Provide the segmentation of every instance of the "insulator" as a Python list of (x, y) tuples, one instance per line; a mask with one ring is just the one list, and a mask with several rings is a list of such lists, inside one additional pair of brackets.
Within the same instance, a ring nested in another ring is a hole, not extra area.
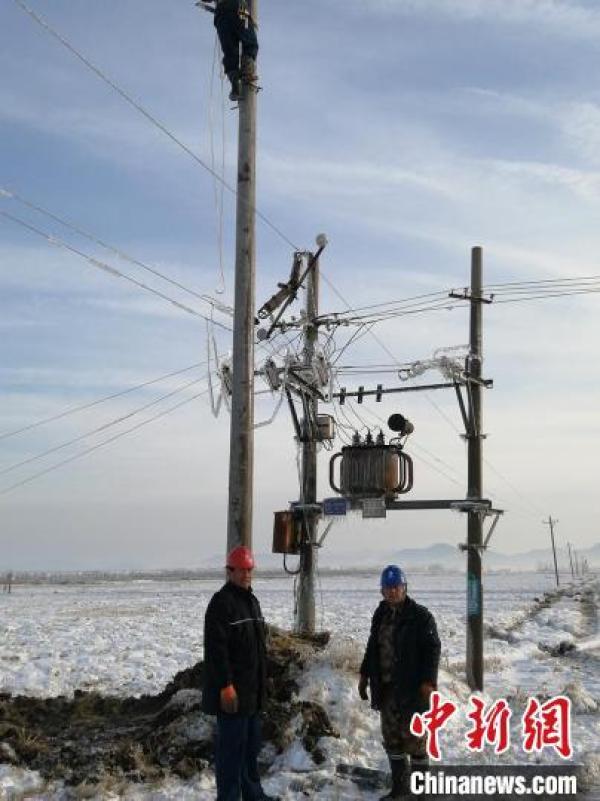
[(282, 382), (281, 382), (279, 369), (273, 360), (269, 359), (265, 364), (264, 369), (267, 382), (271, 390), (276, 391), (281, 387)]
[(325, 386), (329, 384), (330, 377), (329, 370), (329, 366), (325, 358), (322, 354), (319, 354), (314, 357), (312, 365), (315, 379), (319, 386)]

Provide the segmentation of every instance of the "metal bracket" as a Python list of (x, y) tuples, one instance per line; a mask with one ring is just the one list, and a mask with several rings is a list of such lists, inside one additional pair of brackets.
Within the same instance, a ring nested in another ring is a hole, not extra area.
[(462, 394), (461, 387), (459, 383), (455, 381), (454, 386), (459, 406), (465, 429), (468, 436), (471, 433), (470, 428), (470, 422), (468, 418), (464, 401)]
[(500, 518), (504, 514), (504, 510), (499, 510), (491, 509), (488, 514), (493, 515), (494, 517), (489, 530), (486, 537), (484, 541), (484, 547), (488, 547), (487, 546), (490, 540), (493, 532)]
[(285, 390), (288, 403), (297, 439), (302, 442), (302, 433), (298, 417), (290, 390), (286, 386)]
[(322, 546), (325, 539), (333, 525), (335, 521), (335, 519), (331, 519), (333, 520), (330, 520), (325, 529), (323, 533), (316, 543), (317, 548)]
[(463, 512), (470, 512), (481, 513), (485, 515), (489, 515), (491, 508), (491, 501), (484, 499), (471, 500), (467, 499), (458, 501), (451, 504), (450, 508), (456, 510)]

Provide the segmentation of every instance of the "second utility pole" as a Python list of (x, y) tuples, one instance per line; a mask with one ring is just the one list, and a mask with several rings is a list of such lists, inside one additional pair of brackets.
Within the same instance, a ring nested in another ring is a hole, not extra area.
[[(482, 249), (475, 246), (472, 250), (470, 301), (470, 345), (467, 366), (470, 429), (467, 434), (468, 450), (468, 486), (467, 499), (476, 502), (483, 498), (482, 459), (482, 387), (481, 383), (482, 365)], [(483, 602), (482, 581), (483, 513), (479, 508), (468, 511), (467, 547), (467, 628), (466, 661), (467, 679), (470, 689), (483, 690)]]
[[(227, 552), (239, 544), (252, 547), (253, 479), (254, 444), (253, 439), (254, 409), (254, 326), (255, 304), (255, 255), (256, 138), (257, 87), (242, 79), (242, 91), (239, 106), (238, 166), (237, 187), (235, 279), (230, 446)], [(248, 0), (250, 15), (256, 27), (258, 0)], [(249, 74), (246, 57), (242, 55), (242, 73)]]
[[(314, 396), (306, 398), (302, 434), (302, 473), (301, 500), (303, 520), (303, 531), (298, 579), (298, 590), (296, 612), (296, 631), (305, 634), (312, 634), (315, 630), (315, 581), (317, 557), (316, 541), (317, 523), (317, 515), (314, 507), (317, 501), (317, 436), (316, 425), (318, 410), (318, 400)], [(319, 263), (317, 259), (307, 275), (306, 294), (306, 312), (304, 346), (305, 363), (307, 367), (312, 366), (318, 339), (318, 330), (314, 322), (318, 314), (319, 280)], [(312, 255), (307, 257), (312, 261)]]

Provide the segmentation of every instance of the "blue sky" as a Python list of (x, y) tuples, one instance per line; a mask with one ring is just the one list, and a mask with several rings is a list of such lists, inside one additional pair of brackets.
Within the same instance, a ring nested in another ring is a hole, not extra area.
[[(260, 11), (258, 207), (290, 241), (309, 248), (321, 229), (330, 236), (322, 270), (352, 306), (466, 285), (471, 245), (483, 245), (486, 283), (599, 274), (600, 110), (597, 82), (600, 11), (595, 3), (546, 0), (327, 0), (296, 4), (261, 0)], [(0, 8), (5, 44), (0, 53), (1, 187), (21, 195), (201, 293), (214, 294), (220, 282), (214, 179), (43, 30), (12, 0)], [(213, 419), (205, 397), (103, 448), (2, 496), (2, 563), (15, 568), (189, 565), (222, 550), (225, 536), (228, 418)], [(485, 398), (487, 494), (508, 511), (494, 538), (499, 550), (521, 550), (546, 544), (542, 515), (559, 517), (558, 537), (584, 547), (597, 541), (596, 443), (598, 439), (597, 295), (485, 307), (485, 372), (496, 384)], [(205, 359), (205, 324), (0, 217), (1, 431), (7, 431)], [(236, 114), (222, 101), (221, 84), (213, 69), (215, 41), (211, 18), (188, 2), (106, 1), (101, 4), (31, 0), (31, 8), (206, 161), (211, 163), (211, 132), (218, 171), (224, 142), (225, 178), (235, 182)], [(401, 407), (415, 423), (416, 497), (459, 497), (464, 493), (465, 458), (455, 397), (450, 393), (371, 406), (381, 417)], [(255, 545), (260, 552), (270, 548), (272, 512), (298, 496), (292, 424), (283, 409), (274, 424), (257, 432)], [(3, 441), (0, 470), (112, 421), (205, 373), (203, 368)], [(374, 537), (379, 548), (464, 539), (465, 522), (459, 515), (392, 515), (384, 525), (346, 524), (328, 538), (327, 560)], [(469, 335), (466, 309), (383, 322), (377, 333), (401, 362), (430, 357), (435, 348), (465, 344)], [(0, 208), (205, 313), (208, 307), (7, 197), (0, 197)], [(292, 265), (290, 245), (259, 220), (257, 298), (262, 303)], [(225, 301), (232, 302), (234, 202), (226, 192), (223, 200)], [(0, 489), (103, 439), (98, 435), (2, 476)], [(390, 357), (368, 336), (342, 357), (346, 364), (389, 363)], [(336, 311), (343, 305), (325, 284), (321, 308)], [(260, 396), (256, 419), (269, 417), (275, 401)], [(145, 418), (142, 414), (108, 432), (115, 433)], [(228, 351), (228, 336), (218, 333), (219, 350)], [(170, 402), (200, 391), (191, 387)]]

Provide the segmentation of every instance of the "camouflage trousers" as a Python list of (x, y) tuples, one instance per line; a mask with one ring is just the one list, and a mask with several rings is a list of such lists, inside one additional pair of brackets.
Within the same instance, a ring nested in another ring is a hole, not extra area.
[(384, 748), (391, 758), (402, 755), (409, 755), (418, 759), (427, 758), (426, 737), (417, 737), (410, 732), (410, 722), (415, 710), (410, 706), (398, 706), (394, 697), (392, 685), (385, 685), (382, 689), (382, 696), (380, 710), (380, 721)]

